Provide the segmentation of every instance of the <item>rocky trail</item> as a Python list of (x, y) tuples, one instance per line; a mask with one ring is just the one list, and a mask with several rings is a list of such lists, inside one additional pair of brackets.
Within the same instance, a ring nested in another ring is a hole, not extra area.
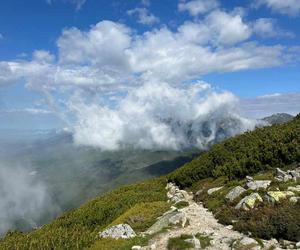
[(171, 227), (165, 232), (158, 233), (155, 237), (151, 239), (149, 245), (139, 249), (157, 249), (162, 250), (167, 249), (169, 239), (171, 238), (178, 237), (183, 234), (193, 235), (194, 249), (202, 249), (200, 241), (194, 236), (200, 233), (201, 235), (209, 237), (211, 239), (210, 244), (212, 244), (205, 249), (253, 249), (251, 250), (260, 249), (281, 249), (277, 241), (275, 240), (267, 241), (263, 241), (264, 247), (260, 246), (257, 241), (251, 238), (231, 229), (231, 226), (225, 226), (221, 224), (216, 220), (211, 212), (204, 208), (202, 204), (193, 201), (193, 195), (183, 190), (179, 190), (176, 186), (169, 184), (167, 188), (169, 189), (168, 196), (171, 200), (178, 200), (185, 201), (190, 204), (186, 207), (178, 210), (178, 214), (182, 215), (177, 217), (178, 221), (173, 222), (181, 222), (180, 226)]

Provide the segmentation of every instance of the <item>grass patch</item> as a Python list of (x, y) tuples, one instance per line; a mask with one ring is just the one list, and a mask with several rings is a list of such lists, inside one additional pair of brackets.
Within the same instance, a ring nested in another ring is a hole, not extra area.
[(143, 246), (147, 244), (148, 240), (148, 238), (138, 237), (136, 237), (132, 239), (117, 239), (107, 238), (101, 239), (94, 243), (89, 249), (90, 250), (131, 250), (132, 248), (132, 246), (137, 245)]
[(167, 250), (180, 250), (189, 249), (193, 247), (193, 244), (189, 242), (186, 242), (185, 240), (194, 238), (192, 237), (194, 236), (184, 234), (178, 237), (172, 238), (169, 239), (167, 248), (169, 249)]
[(210, 246), (211, 246), (211, 242), (212, 238), (209, 236), (199, 233), (198, 233), (194, 236), (198, 239), (199, 239), (201, 246), (202, 249), (204, 249)]
[(149, 202), (136, 204), (136, 205), (128, 210), (114, 221), (108, 226), (106, 227), (110, 227), (114, 225), (126, 223), (130, 225), (136, 233), (137, 232), (143, 232), (155, 223), (156, 219), (160, 216), (165, 212), (169, 210), (170, 206), (170, 204), (165, 201), (157, 201), (155, 202)]
[(179, 202), (174, 205), (177, 209), (181, 209), (190, 205), (189, 204), (187, 201), (181, 201)]

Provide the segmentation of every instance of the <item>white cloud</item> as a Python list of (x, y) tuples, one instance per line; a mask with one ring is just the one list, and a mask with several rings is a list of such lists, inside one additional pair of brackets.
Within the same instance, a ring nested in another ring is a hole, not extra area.
[(135, 16), (137, 16), (137, 20), (139, 24), (140, 23), (146, 25), (151, 25), (159, 22), (159, 18), (155, 16), (151, 13), (145, 8), (134, 8), (136, 9), (129, 10), (127, 11), (128, 15)]
[(207, 84), (203, 83), (199, 83), (186, 88), (175, 88), (166, 83), (149, 82), (142, 86), (129, 92), (127, 96), (121, 100), (118, 106), (114, 108), (95, 104), (91, 105), (84, 104), (80, 98), (71, 103), (71, 107), (77, 115), (78, 122), (75, 128), (74, 138), (77, 143), (85, 145), (91, 145), (99, 147), (104, 150), (114, 150), (130, 146), (135, 148), (150, 149), (171, 149), (176, 150), (193, 146), (204, 148), (212, 141), (220, 138), (220, 124), (234, 118), (240, 124), (229, 128), (222, 127), (225, 131), (231, 135), (250, 129), (254, 129), (255, 123), (240, 117), (234, 111), (237, 100), (232, 94), (227, 92), (219, 93), (213, 92)]
[(190, 1), (181, 1), (178, 5), (178, 10), (181, 11), (187, 11), (193, 16), (197, 16), (197, 15), (206, 13), (218, 7), (219, 5), (218, 1), (216, 0), (194, 0)]
[(276, 27), (276, 20), (271, 18), (258, 18), (253, 24), (253, 32), (263, 38), (282, 37), (293, 37), (293, 34), (290, 32), (284, 31)]
[(292, 16), (296, 16), (300, 14), (300, 1), (298, 0), (256, 0), (255, 2), (255, 6), (258, 7), (262, 5), (266, 6), (271, 9), (275, 12), (279, 12), (278, 13)]
[[(75, 6), (76, 10), (80, 10), (87, 0), (59, 0), (66, 3), (69, 3)], [(58, 0), (46, 0), (47, 3), (51, 5), (54, 2)]]
[(0, 40), (4, 39), (4, 37), (0, 32)]

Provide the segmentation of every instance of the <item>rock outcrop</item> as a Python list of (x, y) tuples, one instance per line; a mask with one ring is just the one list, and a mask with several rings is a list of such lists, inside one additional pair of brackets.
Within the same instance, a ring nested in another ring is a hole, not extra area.
[(242, 194), (247, 191), (246, 190), (245, 188), (244, 190), (244, 188), (240, 186), (237, 186), (232, 189), (231, 190), (225, 197), (227, 199), (231, 201), (235, 200), (237, 198)]
[(120, 224), (111, 227), (100, 233), (99, 234), (100, 237), (103, 238), (107, 238), (109, 237), (117, 239), (121, 238), (125, 239), (132, 238), (136, 236), (136, 234), (132, 228), (127, 224)]
[(235, 207), (235, 209), (239, 209), (248, 210), (254, 208), (255, 204), (258, 202), (263, 202), (263, 200), (259, 194), (257, 193), (253, 193), (249, 195), (240, 200), (238, 204)]
[(267, 189), (268, 187), (271, 183), (271, 181), (269, 180), (254, 180), (256, 181), (251, 181), (246, 183), (247, 188), (252, 190)]
[(282, 199), (288, 198), (289, 197), (294, 196), (294, 193), (290, 191), (271, 191), (267, 192), (267, 193), (265, 197), (267, 201), (271, 203), (278, 202)]

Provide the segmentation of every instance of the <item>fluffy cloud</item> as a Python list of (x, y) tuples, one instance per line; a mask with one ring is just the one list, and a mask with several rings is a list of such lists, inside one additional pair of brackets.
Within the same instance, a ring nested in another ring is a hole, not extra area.
[[(201, 148), (205, 148), (211, 142), (221, 137), (235, 134), (249, 129), (253, 129), (256, 123), (242, 118), (235, 112), (234, 112), (237, 100), (232, 94), (227, 92), (217, 93), (211, 90), (209, 85), (200, 82), (189, 87), (183, 88), (175, 88), (166, 83), (149, 82), (143, 86), (133, 90), (114, 107), (92, 104), (94, 105), (87, 105), (83, 103), (81, 98), (75, 100), (71, 103), (71, 107), (77, 116), (78, 122), (75, 128), (74, 141), (80, 144), (97, 146), (105, 150), (114, 150), (130, 146), (135, 148), (150, 149), (169, 149), (178, 150), (183, 148), (195, 146)], [(220, 126), (232, 119), (239, 124), (228, 128)], [(226, 131), (227, 135), (220, 132), (219, 129)]]
[(219, 5), (218, 1), (214, 0), (194, 0), (190, 1), (181, 1), (178, 5), (178, 10), (181, 11), (187, 11), (193, 16), (197, 16), (197, 15), (206, 13), (218, 7)]
[(296, 16), (300, 14), (300, 1), (298, 0), (256, 0), (255, 5), (256, 6), (258, 7), (263, 5), (266, 6), (271, 9), (275, 12), (292, 16)]
[(145, 8), (137, 8), (127, 11), (127, 14), (131, 16), (137, 16), (137, 20), (139, 24), (140, 23), (146, 25), (151, 25), (159, 22), (159, 18), (155, 16), (151, 13)]

